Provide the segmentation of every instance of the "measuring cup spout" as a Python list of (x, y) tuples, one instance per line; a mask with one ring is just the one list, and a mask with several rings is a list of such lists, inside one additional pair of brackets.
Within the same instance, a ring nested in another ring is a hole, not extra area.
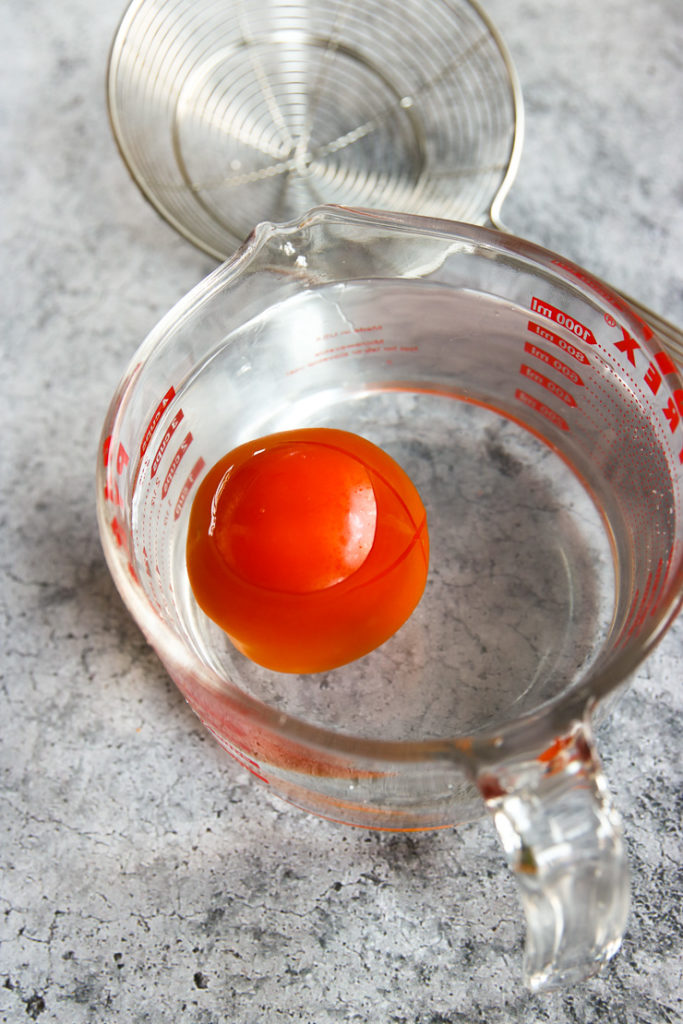
[(628, 872), (620, 819), (611, 802), (587, 720), (579, 723), (536, 758), (502, 765), (481, 773), (477, 781), (519, 885), (526, 918), (525, 982), (534, 991), (568, 985), (595, 974), (619, 949), (628, 914), (630, 900)]

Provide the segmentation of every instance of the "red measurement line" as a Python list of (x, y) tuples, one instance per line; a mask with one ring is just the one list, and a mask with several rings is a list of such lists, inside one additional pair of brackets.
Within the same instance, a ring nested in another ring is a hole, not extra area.
[(175, 396), (175, 388), (171, 386), (161, 400), (154, 412), (150, 420), (140, 445), (140, 457), (142, 458), (146, 451), (155, 430), (158, 425), (165, 410)]
[(579, 374), (570, 367), (555, 356), (530, 341), (526, 341), (524, 347), (525, 353), (537, 359), (553, 369), (572, 383), (583, 388), (584, 383)]

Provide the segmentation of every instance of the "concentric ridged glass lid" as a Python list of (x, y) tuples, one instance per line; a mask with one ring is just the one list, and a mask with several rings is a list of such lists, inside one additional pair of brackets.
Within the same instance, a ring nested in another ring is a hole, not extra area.
[(487, 219), (494, 201), (501, 201), (514, 175), (521, 138), (521, 100), (516, 74), (502, 40), (479, 7), (468, 0), (160, 0), (134, 0), (125, 14), (112, 45), (108, 74), (108, 101), (114, 136), (136, 183), (161, 214), (190, 241), (220, 259), (231, 254), (259, 221), (287, 221), (322, 203), (336, 203), (480, 222)]

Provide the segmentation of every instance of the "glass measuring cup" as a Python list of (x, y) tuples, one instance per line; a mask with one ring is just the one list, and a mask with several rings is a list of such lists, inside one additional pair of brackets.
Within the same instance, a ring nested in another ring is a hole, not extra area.
[[(596, 971), (619, 947), (628, 911), (628, 877), (619, 821), (608, 796), (591, 732), (594, 717), (652, 648), (682, 605), (683, 579), (683, 381), (650, 329), (615, 294), (577, 267), (535, 246), (484, 228), (395, 214), (320, 207), (295, 224), (260, 224), (236, 256), (204, 280), (159, 323), (131, 362), (106, 415), (98, 473), (98, 514), (105, 555), (122, 597), (192, 707), (229, 754), (284, 797), (304, 809), (349, 824), (392, 829), (432, 828), (472, 819), (488, 808), (519, 884), (527, 920), (526, 977), (533, 988), (576, 980)], [(214, 461), (244, 441), (292, 427), (334, 426), (363, 435), (393, 455), (417, 486), (428, 515), (432, 566), (423, 598), (408, 622), (378, 650), (345, 667), (309, 677), (266, 671), (244, 658), (195, 604), (188, 582), (184, 555), (189, 509), (198, 483)]]

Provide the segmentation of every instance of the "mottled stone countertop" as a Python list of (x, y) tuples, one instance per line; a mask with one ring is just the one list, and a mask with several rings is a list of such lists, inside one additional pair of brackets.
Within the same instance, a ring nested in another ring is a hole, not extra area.
[[(414, 836), (348, 830), (301, 814), (261, 788), (209, 738), (170, 682), (118, 598), (105, 567), (96, 530), (93, 474), (101, 422), (111, 393), (135, 347), (162, 314), (214, 265), (163, 223), (134, 187), (110, 137), (103, 86), (108, 49), (123, 7), (117, 0), (25, 0), (4, 6), (0, 38), (2, 210), (1, 471), (2, 662), (0, 1018), (1, 1022), (251, 1024), (362, 1022), (402, 1024), (563, 1024), (672, 1024), (683, 1019), (681, 788), (683, 621), (679, 620), (642, 668), (598, 736), (609, 784), (624, 819), (633, 878), (633, 908), (623, 948), (603, 976), (567, 991), (531, 997), (519, 986), (523, 927), (516, 888), (488, 822)], [(526, 135), (521, 167), (504, 213), (508, 227), (579, 262), (672, 319), (683, 324), (683, 5), (677, 0), (484, 0), (516, 59), (526, 102)]]

